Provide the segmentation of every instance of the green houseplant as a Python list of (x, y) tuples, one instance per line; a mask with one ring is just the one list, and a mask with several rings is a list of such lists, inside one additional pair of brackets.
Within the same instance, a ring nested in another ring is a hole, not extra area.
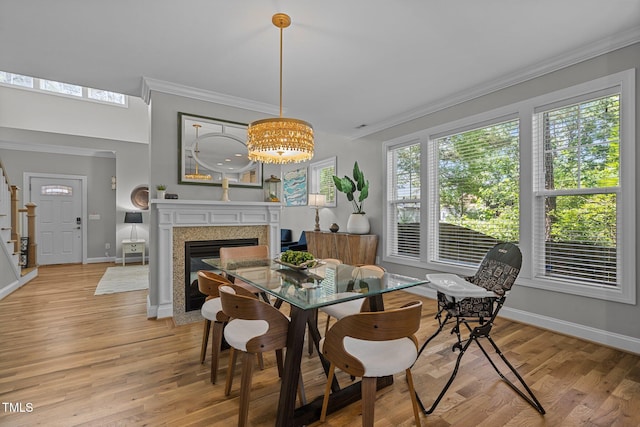
[(160, 184), (156, 185), (156, 190), (157, 198), (159, 199), (163, 199), (165, 198), (166, 190), (167, 186), (163, 184)]
[(347, 198), (352, 204), (353, 208), (353, 212), (349, 218), (347, 225), (347, 232), (357, 234), (368, 234), (370, 227), (369, 222), (363, 209), (363, 202), (368, 197), (369, 185), (369, 181), (365, 179), (363, 172), (360, 170), (357, 160), (353, 168), (353, 179), (345, 175), (342, 179), (334, 175), (332, 177), (337, 190), (345, 194)]
[[(344, 193), (353, 206), (353, 213), (364, 214), (363, 207), (363, 202), (368, 197), (369, 181), (365, 180), (363, 172), (360, 169), (356, 160), (354, 164), (353, 173), (353, 179), (345, 175), (342, 179), (333, 174), (333, 180), (337, 190)], [(360, 194), (356, 195), (356, 191)]]

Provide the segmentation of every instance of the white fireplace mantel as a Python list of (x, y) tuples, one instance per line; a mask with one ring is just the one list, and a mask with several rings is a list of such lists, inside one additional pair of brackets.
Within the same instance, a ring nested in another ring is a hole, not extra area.
[(174, 317), (173, 298), (174, 274), (173, 231), (175, 227), (215, 227), (238, 226), (268, 226), (270, 253), (277, 254), (280, 249), (280, 216), (282, 207), (279, 203), (263, 202), (232, 202), (193, 200), (174, 200), (154, 199), (150, 201), (149, 260), (149, 293), (147, 303), (147, 318), (159, 318)]

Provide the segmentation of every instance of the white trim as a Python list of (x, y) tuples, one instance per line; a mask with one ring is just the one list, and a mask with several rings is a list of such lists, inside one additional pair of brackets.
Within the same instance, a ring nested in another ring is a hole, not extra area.
[(280, 107), (275, 105), (238, 97), (216, 92), (191, 87), (170, 82), (155, 79), (142, 76), (142, 84), (141, 97), (146, 104), (149, 104), (151, 100), (151, 92), (155, 91), (213, 103), (233, 107), (240, 108), (276, 116), (280, 113)]
[(31, 196), (30, 183), (32, 178), (41, 178), (45, 179), (49, 178), (56, 179), (64, 179), (79, 180), (82, 188), (81, 191), (82, 198), (81, 203), (82, 221), (81, 225), (82, 229), (82, 264), (87, 264), (87, 248), (88, 232), (87, 228), (88, 216), (88, 193), (87, 176), (79, 175), (70, 175), (47, 173), (23, 172), (23, 185), (24, 193), (29, 195), (29, 201), (31, 201)]
[(559, 55), (541, 63), (536, 67), (527, 67), (472, 88), (467, 89), (415, 109), (404, 112), (374, 124), (368, 125), (351, 134), (351, 139), (358, 139), (445, 109), (491, 93), (544, 75), (625, 47), (640, 41), (640, 26), (608, 38), (600, 40), (592, 44), (565, 54)]
[[(505, 306), (501, 309), (499, 317), (544, 329), (557, 333), (568, 335), (574, 337), (640, 355), (640, 339), (608, 331), (561, 320), (528, 312), (521, 310), (510, 308)], [(431, 289), (426, 286), (416, 286), (405, 290), (411, 293), (435, 300), (437, 295), (435, 290)]]
[(507, 307), (503, 307), (500, 312), (501, 317), (563, 334), (630, 352), (640, 355), (640, 339), (615, 333), (608, 331), (557, 319)]
[(107, 150), (98, 150), (79, 147), (61, 146), (44, 144), (30, 143), (26, 142), (17, 143), (0, 140), (0, 148), (10, 150), (33, 152), (59, 154), (109, 158), (116, 158), (115, 151)]

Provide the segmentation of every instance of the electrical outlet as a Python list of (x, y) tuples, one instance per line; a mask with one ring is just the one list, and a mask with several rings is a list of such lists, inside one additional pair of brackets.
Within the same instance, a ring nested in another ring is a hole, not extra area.
[(111, 246), (110, 243), (105, 243), (105, 249), (108, 249), (106, 250), (110, 249)]

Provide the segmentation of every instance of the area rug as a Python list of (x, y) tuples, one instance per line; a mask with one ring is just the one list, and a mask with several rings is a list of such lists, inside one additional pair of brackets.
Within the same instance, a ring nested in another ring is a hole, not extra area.
[(99, 282), (94, 295), (108, 294), (138, 290), (148, 289), (148, 265), (128, 266), (109, 267)]

